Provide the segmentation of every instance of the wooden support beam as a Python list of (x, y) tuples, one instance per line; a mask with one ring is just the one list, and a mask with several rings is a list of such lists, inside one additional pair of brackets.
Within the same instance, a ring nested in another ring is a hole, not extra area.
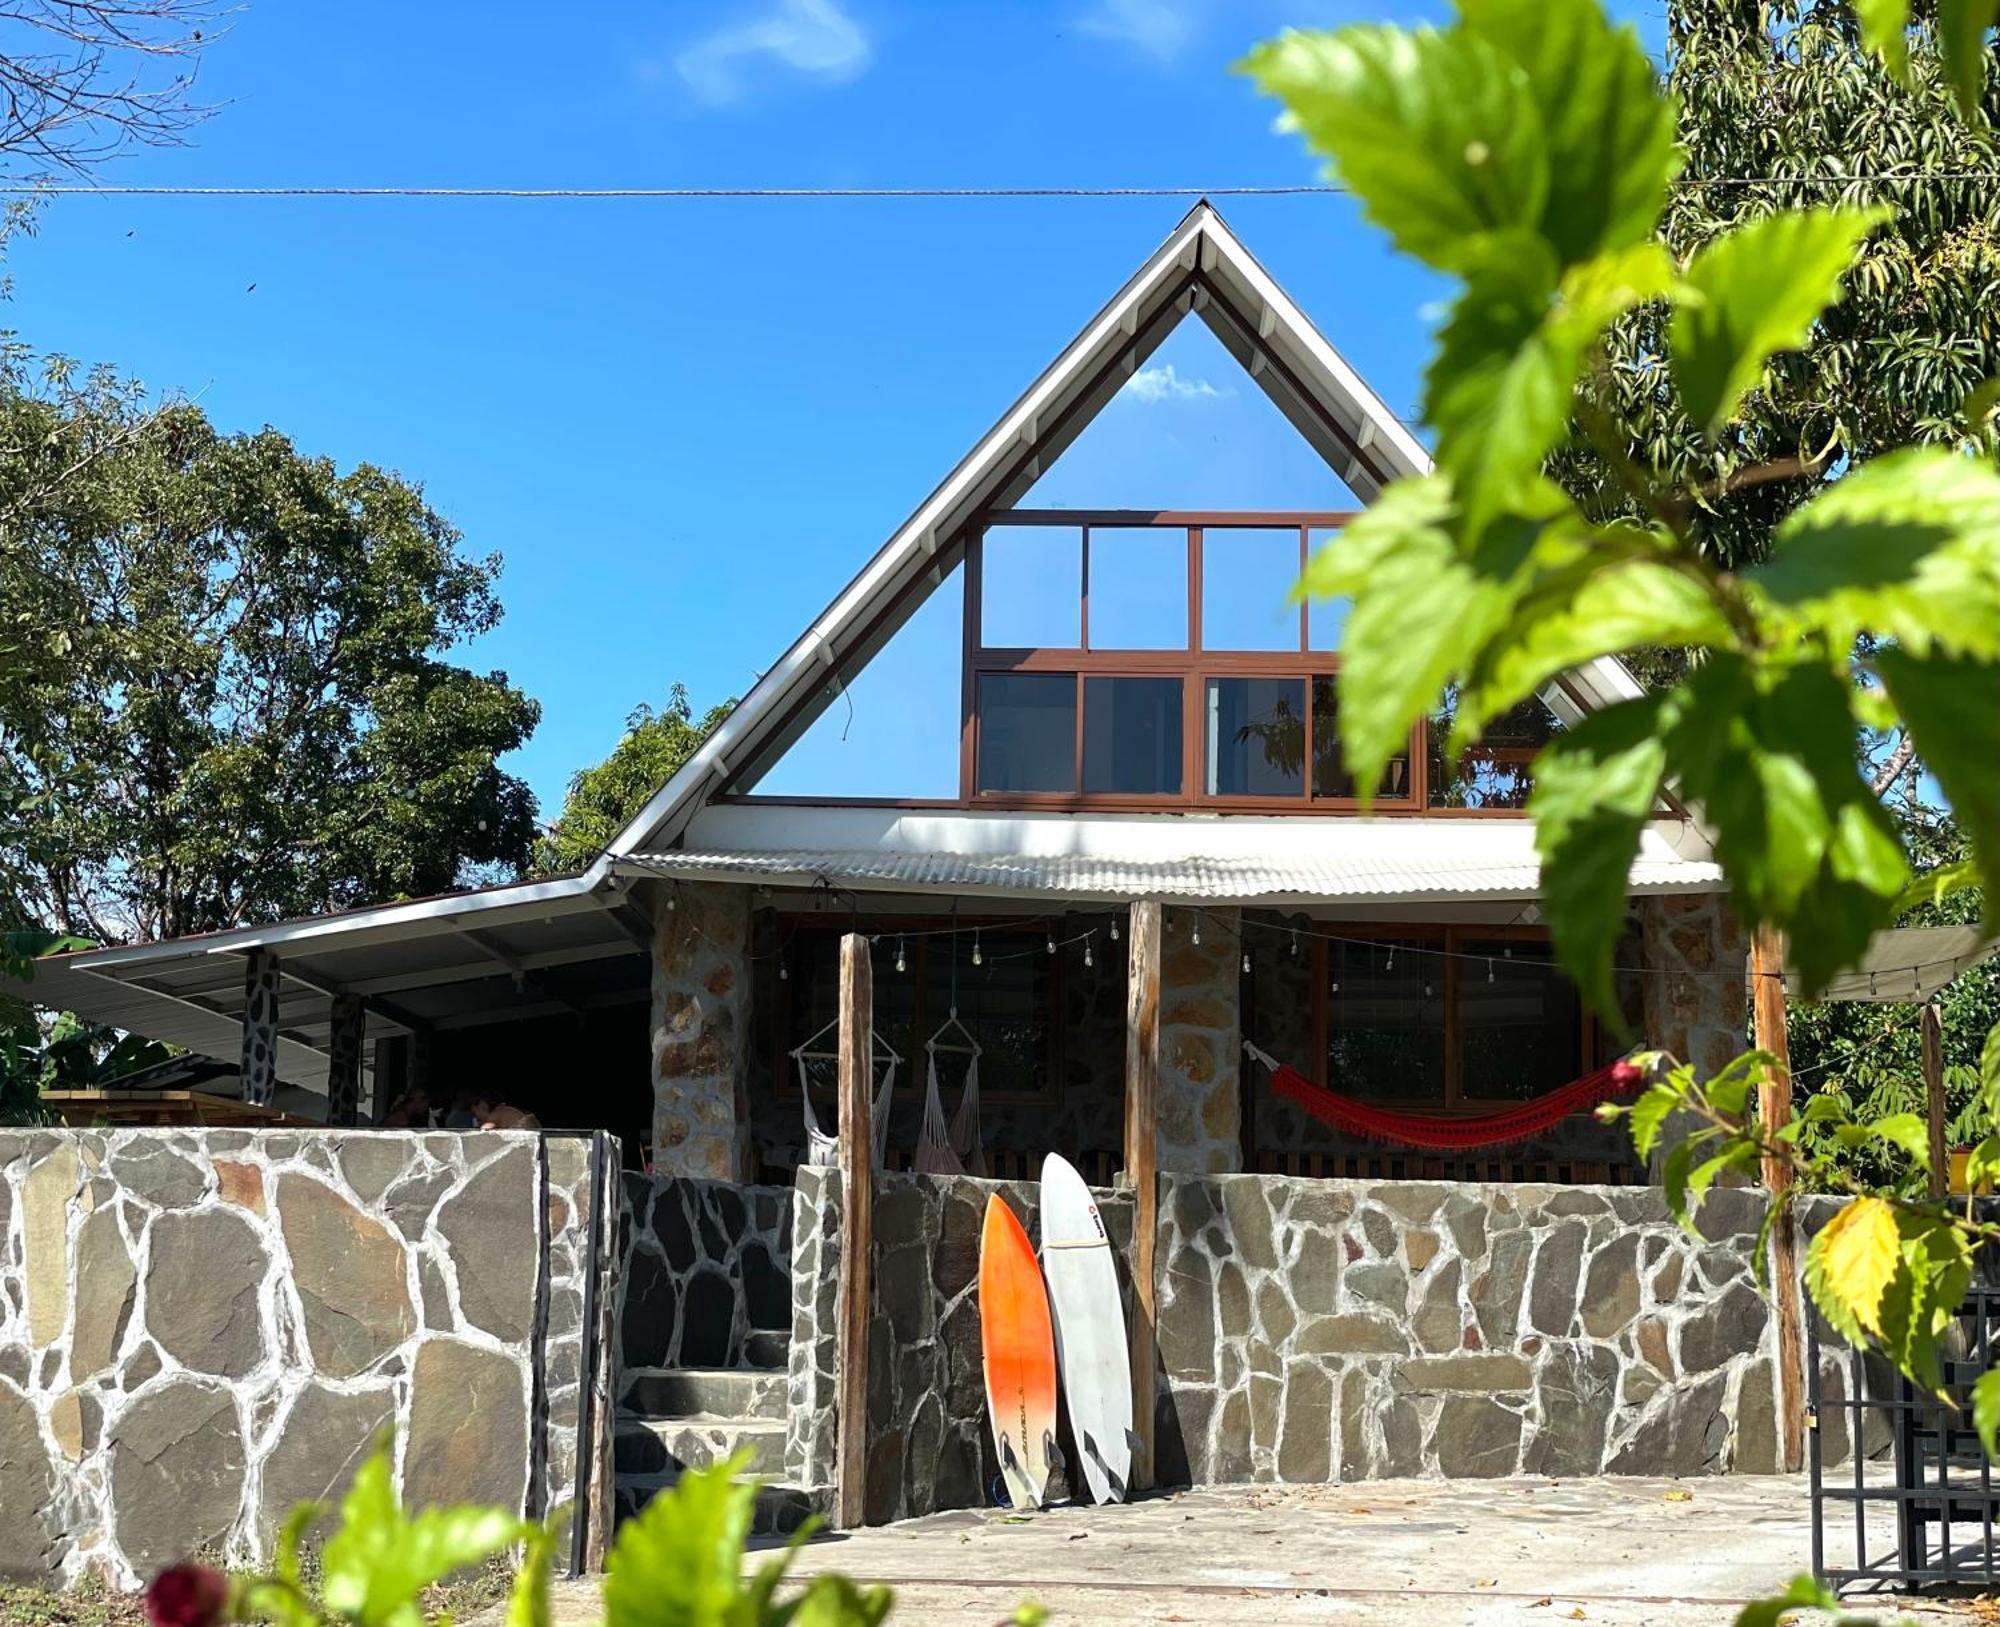
[(241, 1020), (242, 1030), (240, 1072), (243, 1101), (255, 1105), (269, 1105), (275, 1092), (279, 1006), (280, 974), (277, 957), (267, 949), (257, 948), (245, 955), (245, 996)]
[(842, 937), (840, 951), (838, 1026), (838, 1164), (841, 1171), (843, 1208), (838, 1286), (838, 1324), (836, 1370), (837, 1450), (835, 1526), (850, 1529), (866, 1523), (865, 1474), (869, 1425), (867, 1410), (868, 1348), (872, 1293), (873, 1177), (871, 1102), (873, 1080), (872, 971), (867, 938), (850, 932)]
[(352, 1126), (359, 1122), (360, 1091), (366, 1012), (360, 996), (339, 993), (330, 1000), (330, 1013), (327, 1123), (336, 1126)]
[[(1776, 1313), (1781, 1469), (1794, 1473), (1803, 1465), (1805, 1421), (1802, 1292), (1795, 1228), (1789, 1221), (1774, 1228), (1772, 1235), (1772, 1279)], [(1761, 923), (1752, 933), (1750, 964), (1756, 1045), (1776, 1057), (1777, 1065), (1759, 1086), (1759, 1118), (1767, 1138), (1790, 1122), (1792, 1113), (1785, 987), (1785, 947), (1782, 934), (1774, 927)], [(1790, 1168), (1780, 1158), (1765, 1157), (1761, 1175), (1774, 1203), (1780, 1200), (1790, 1186)]]
[(1947, 1140), (1947, 1117), (1940, 1018), (1935, 1001), (1929, 1001), (1919, 1011), (1923, 1074), (1925, 1079), (1929, 1150), (1929, 1193), (1934, 1198), (1944, 1197), (1948, 1188), (1949, 1152)]
[(1162, 949), (1162, 905), (1156, 900), (1141, 900), (1130, 911), (1124, 1142), (1124, 1171), (1134, 1202), (1130, 1351), (1134, 1438), (1129, 1484), (1136, 1491), (1153, 1484), (1155, 1423), (1157, 1170), (1158, 1164), (1157, 1098), (1160, 1056), (1159, 1020)]

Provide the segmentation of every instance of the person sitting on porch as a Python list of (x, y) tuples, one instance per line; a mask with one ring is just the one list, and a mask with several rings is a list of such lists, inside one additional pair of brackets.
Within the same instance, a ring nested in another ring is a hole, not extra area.
[(538, 1130), (542, 1128), (541, 1121), (534, 1115), (500, 1100), (490, 1093), (474, 1093), (472, 1101), (473, 1114), (478, 1128), (507, 1130), (524, 1129)]

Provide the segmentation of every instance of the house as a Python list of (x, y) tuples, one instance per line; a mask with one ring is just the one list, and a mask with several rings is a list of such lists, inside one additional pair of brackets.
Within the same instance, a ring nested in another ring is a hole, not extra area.
[[(1514, 1149), (1426, 1157), (1343, 1136), (1277, 1096), (1242, 1042), (1347, 1095), (1442, 1117), (1526, 1100), (1587, 1073), (1640, 1037), (1709, 1064), (1736, 1050), (1742, 1030), (1741, 943), (1718, 909), (1720, 877), (1698, 823), (1664, 806), (1633, 865), (1628, 1034), (1593, 1021), (1551, 962), (1538, 914), (1525, 765), (1546, 733), (1637, 687), (1614, 660), (1569, 673), (1453, 765), (1421, 727), (1363, 815), (1335, 741), (1340, 606), (1244, 617), (1246, 597), (1276, 611), (1309, 551), (1337, 537), (1343, 513), (1032, 509), (1022, 499), (1180, 322), (1197, 317), (1360, 503), (1428, 462), (1423, 448), (1205, 203), (1193, 210), (766, 673), (708, 742), (584, 874), (67, 957), (42, 967), (36, 998), (242, 1066), (245, 1097), (342, 1123), (378, 1117), (405, 1086), (491, 1087), (555, 1125), (611, 1126), (653, 1170), (739, 1180), (790, 1170), (804, 1149), (802, 1084), (831, 1115), (824, 1051), (840, 932), (872, 933), (881, 1064), (898, 1056), (888, 1162), (905, 1164), (916, 1146), (930, 1040), (970, 1040), (979, 1047), (979, 1143), (990, 1170), (1021, 1171), (1054, 1146), (1106, 1181), (1118, 1163), (1126, 998), (1121, 919), (1135, 898), (1166, 903), (1160, 1157), (1165, 1170), (1623, 1178), (1623, 1136), (1580, 1119)], [(759, 782), (925, 604), (944, 594), (961, 605), (962, 651), (942, 681), (959, 694), (955, 795), (858, 799), (760, 796)], [(968, 1051), (937, 1051), (944, 1104), (955, 1106)]]
[[(1541, 1101), (1644, 1040), (1713, 1069), (1743, 1046), (1746, 955), (1699, 821), (1665, 804), (1642, 836), (1619, 964), (1625, 1031), (1592, 1018), (1550, 958), (1525, 793), (1537, 744), (1638, 686), (1614, 660), (1569, 672), (1451, 763), (1436, 719), (1416, 729), (1365, 813), (1337, 749), (1340, 606), (1283, 607), (1310, 549), (1338, 545), (1345, 511), (1034, 508), (1036, 484), (1184, 320), (1196, 318), (1360, 505), (1427, 464), (1425, 450), (1205, 203), (1188, 214), (585, 872), (40, 962), (31, 997), (234, 1065), (243, 1103), (339, 1126), (375, 1125), (403, 1093), (495, 1094), (589, 1140), (153, 1130), (0, 1148), (31, 1278), (58, 1310), (0, 1323), (0, 1374), (98, 1370), (104, 1350), (62, 1369), (67, 1241), (126, 1179), (154, 1231), (253, 1226), (272, 1306), (341, 1307), (312, 1361), (378, 1386), (356, 1440), (390, 1417), (411, 1435), (402, 1481), (427, 1496), (450, 1452), (486, 1453), (496, 1496), (536, 1516), (574, 1496), (600, 1543), (609, 1493), (629, 1507), (688, 1465), (750, 1449), (775, 1521), (859, 1492), (853, 1462), (838, 1476), (835, 1374), (866, 1375), (862, 1512), (872, 1520), (984, 1502), (995, 1468), (984, 1416), (974, 1275), (984, 1195), (965, 1174), (914, 1173), (934, 1070), (947, 1157), (998, 1178), (1030, 1177), (1053, 1149), (1109, 1190), (1144, 1132), (1126, 1112), (1128, 1052), (1151, 1081), (1159, 1178), (1099, 1197), (1134, 1296), (1152, 1258), (1153, 1423), (1156, 1483), (1767, 1470), (1796, 1461), (1804, 1369), (1756, 1290), (1762, 1202), (1749, 1190), (1713, 1194), (1698, 1239), (1676, 1225), (1616, 1128), (1576, 1113), (1504, 1144), (1451, 1146), (1471, 1117)], [(787, 760), (908, 629), (943, 610), (950, 652), (916, 680), (939, 690), (945, 785), (875, 796), (776, 795)], [(808, 1113), (829, 1130), (840, 943), (866, 938), (882, 1142), (866, 1357), (856, 1361), (834, 1316), (847, 1237), (842, 1183), (812, 1161)], [(170, 1499), (176, 1543), (262, 1540), (226, 1496), (205, 1525)], [(479, 1380), (507, 1402), (503, 1429), (457, 1404), (472, 1366), (505, 1361)], [(260, 1383), (299, 1358), (278, 1317), (261, 1336)], [(1367, 1110), (1372, 1137), (1329, 1123), (1321, 1085)], [(147, 1293), (146, 1308), (209, 1314), (203, 1294)], [(326, 1238), (371, 1240), (365, 1283)], [(59, 1384), (33, 1397), (59, 1457)], [(122, 1539), (125, 1571), (172, 1544)], [(1006, 1189), (1032, 1226), (1035, 1189)]]

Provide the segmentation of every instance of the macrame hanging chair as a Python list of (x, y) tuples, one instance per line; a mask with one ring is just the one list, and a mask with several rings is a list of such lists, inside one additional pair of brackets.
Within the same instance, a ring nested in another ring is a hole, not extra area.
[[(955, 1004), (943, 1026), (926, 1042), (926, 1095), (922, 1128), (912, 1167), (927, 1174), (985, 1176), (986, 1170), (979, 1124), (978, 1073), (982, 1048), (958, 1016)], [(948, 1123), (944, 1115), (938, 1077), (938, 1059), (941, 1054), (959, 1054), (967, 1057), (964, 1086), (956, 1112)]]
[(1315, 1083), (1246, 1040), (1245, 1054), (1272, 1071), (1272, 1094), (1295, 1101), (1303, 1110), (1330, 1127), (1379, 1142), (1430, 1151), (1460, 1151), (1505, 1145), (1531, 1139), (1570, 1115), (1632, 1091), (1645, 1081), (1641, 1068), (1623, 1059), (1521, 1104), (1494, 1113), (1471, 1117), (1441, 1118), (1419, 1113), (1401, 1112), (1354, 1099)]
[[(838, 1062), (838, 1052), (820, 1047), (820, 1041), (838, 1025), (835, 1017), (790, 1053), (796, 1068), (800, 1089), (808, 1165), (833, 1166), (838, 1160), (838, 1137), (823, 1132), (812, 1102), (811, 1063)], [(896, 1076), (903, 1057), (871, 1027), (872, 1064), (883, 1069), (872, 1107), (871, 1148), (873, 1166), (879, 1170), (885, 1165), (888, 1125)]]

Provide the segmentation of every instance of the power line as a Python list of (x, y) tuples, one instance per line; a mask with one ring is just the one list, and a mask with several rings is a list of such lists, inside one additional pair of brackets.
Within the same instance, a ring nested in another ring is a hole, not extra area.
[[(0, 181), (0, 196), (45, 197), (295, 199), (514, 200), (539, 201), (683, 201), (728, 200), (770, 201), (861, 200), (920, 201), (1039, 199), (1091, 200), (1160, 198), (1342, 196), (1352, 189), (1329, 183), (1164, 186), (856, 187), (659, 186), (609, 187), (279, 185), (152, 185)], [(1815, 175), (1681, 176), (1673, 185), (1692, 190), (1769, 186), (1835, 191), (1856, 186), (1902, 187), (2000, 183), (2000, 169)]]

